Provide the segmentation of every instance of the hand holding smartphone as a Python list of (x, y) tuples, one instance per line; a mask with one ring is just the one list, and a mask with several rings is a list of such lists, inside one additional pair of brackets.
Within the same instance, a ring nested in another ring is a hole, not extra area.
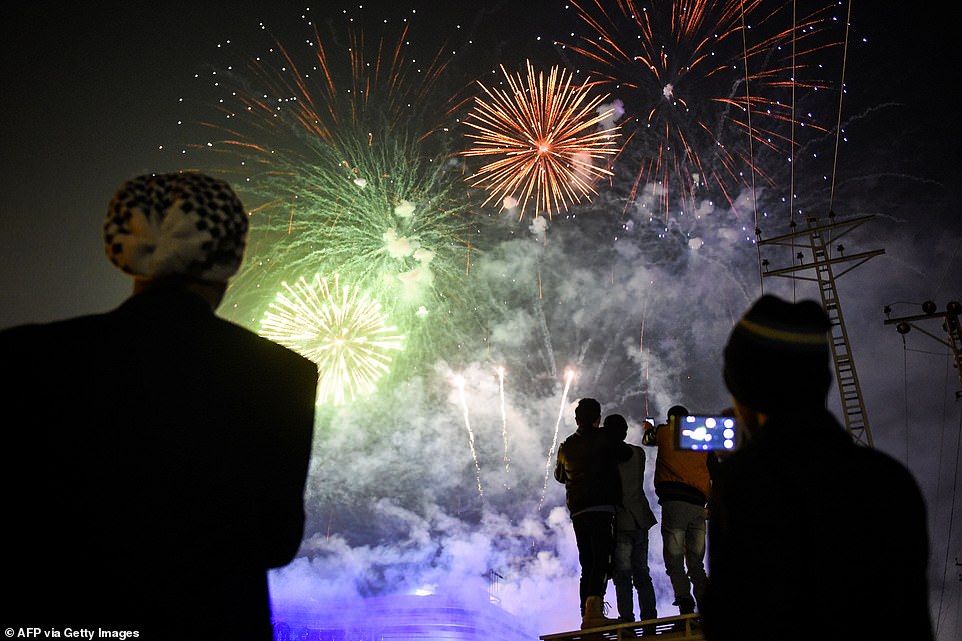
[(685, 416), (672, 416), (672, 423), (676, 449), (698, 451), (709, 451), (713, 450), (726, 451), (735, 450), (740, 441), (740, 435), (735, 417), (721, 415), (692, 414)]

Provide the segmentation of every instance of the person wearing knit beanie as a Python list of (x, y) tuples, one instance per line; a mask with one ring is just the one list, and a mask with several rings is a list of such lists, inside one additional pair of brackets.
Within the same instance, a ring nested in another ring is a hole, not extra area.
[(705, 637), (710, 641), (760, 641), (773, 638), (795, 641), (812, 638), (899, 638), (932, 641), (933, 633), (928, 606), (928, 541), (925, 500), (907, 467), (883, 452), (857, 444), (828, 409), (825, 401), (832, 383), (830, 344), (831, 321), (818, 302), (807, 300), (795, 303), (764, 294), (745, 313), (733, 328), (724, 350), (722, 376), (732, 398), (737, 420), (747, 432), (747, 438), (717, 466), (713, 479), (708, 539), (709, 579), (703, 608), (699, 603)]

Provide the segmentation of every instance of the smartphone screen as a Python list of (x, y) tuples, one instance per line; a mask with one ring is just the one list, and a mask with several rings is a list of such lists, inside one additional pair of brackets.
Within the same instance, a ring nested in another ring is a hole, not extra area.
[(713, 415), (687, 415), (689, 416), (673, 417), (675, 421), (675, 444), (678, 449), (699, 451), (710, 450), (734, 450), (737, 444), (736, 419), (732, 417)]

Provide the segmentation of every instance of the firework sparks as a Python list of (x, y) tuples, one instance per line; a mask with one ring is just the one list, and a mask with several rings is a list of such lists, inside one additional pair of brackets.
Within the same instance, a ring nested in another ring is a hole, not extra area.
[(528, 61), (526, 77), (510, 74), (501, 66), (509, 89), (490, 88), (478, 82), (488, 100), (478, 97), (464, 124), (473, 131), (465, 135), (474, 142), (463, 155), (492, 159), (471, 176), (472, 185), (486, 190), (489, 194), (484, 203), (502, 202), (502, 209), (511, 204), (520, 203), (520, 220), (529, 203), (533, 199), (536, 217), (544, 211), (549, 216), (597, 193), (594, 186), (597, 180), (612, 175), (605, 158), (616, 153), (617, 126), (609, 124), (612, 110), (598, 109), (607, 96), (589, 97), (590, 84), (573, 84), (571, 75), (553, 66), (547, 75), (542, 72), (537, 73)]
[[(351, 29), (346, 33), (346, 41), (335, 46), (326, 45), (314, 22), (309, 20), (307, 47), (292, 48), (276, 40), (264, 55), (254, 57), (247, 65), (248, 75), (229, 69), (215, 73), (216, 84), (228, 92), (219, 109), (226, 119), (238, 123), (228, 128), (212, 122), (214, 128), (228, 130), (233, 137), (228, 141), (256, 153), (269, 153), (278, 146), (269, 142), (271, 137), (283, 140), (291, 133), (334, 143), (335, 132), (346, 127), (356, 127), (368, 132), (418, 127), (420, 136), (427, 137), (457, 106), (457, 99), (450, 96), (439, 104), (432, 92), (448, 65), (440, 50), (434, 51), (426, 65), (414, 65), (406, 57), (410, 38), (408, 26), (404, 26), (396, 40), (381, 36), (372, 47), (362, 31)], [(253, 135), (248, 138), (244, 121), (254, 124)], [(433, 109), (421, 109), (425, 104), (433, 104)]]
[(740, 188), (752, 188), (756, 176), (769, 186), (775, 182), (771, 174), (761, 169), (756, 153), (770, 149), (785, 163), (798, 146), (793, 127), (808, 127), (810, 132), (825, 132), (813, 118), (796, 116), (794, 90), (825, 88), (828, 84), (816, 77), (805, 79), (809, 55), (837, 44), (823, 38), (828, 8), (819, 9), (799, 21), (789, 11), (791, 3), (782, 3), (771, 9), (760, 1), (657, 0), (643, 5), (635, 0), (620, 0), (614, 10), (598, 0), (573, 0), (574, 7), (590, 33), (568, 48), (583, 56), (600, 84), (608, 86), (623, 100), (630, 119), (622, 124), (627, 136), (623, 153), (631, 153), (631, 167), (637, 167), (631, 201), (644, 180), (651, 186), (666, 214), (672, 205), (690, 206), (696, 196), (722, 198), (731, 206)]
[(387, 322), (378, 303), (361, 294), (357, 287), (341, 286), (337, 275), (332, 283), (316, 274), (311, 282), (303, 277), (292, 286), (285, 283), (262, 320), (260, 334), (294, 350), (316, 363), (319, 369), (318, 402), (340, 404), (368, 395), (375, 390), (377, 381), (387, 372), (394, 352), (401, 350), (403, 338)]
[(428, 312), (436, 309), (430, 295), (438, 279), (443, 286), (464, 278), (468, 257), (468, 218), (456, 197), (460, 176), (419, 156), (416, 142), (385, 136), (371, 144), (354, 130), (338, 133), (335, 145), (318, 143), (311, 164), (296, 167), (270, 183), (270, 191), (286, 193), (298, 215), (293, 227), (284, 219), (257, 218), (254, 223), (255, 230), (270, 231), (283, 241), (272, 247), (276, 259), (279, 251), (288, 266), (298, 268), (300, 262), (329, 265), (369, 291), (377, 291), (380, 299), (410, 305), (427, 303)]
[(470, 423), (469, 412), (464, 391), (465, 381), (462, 375), (455, 375), (453, 382), (459, 393), (459, 400), (461, 405), (464, 422), (468, 437), (469, 445), (476, 472), (476, 479), (478, 492), (480, 498), (484, 498), (481, 479), (481, 471), (475, 446), (475, 438), (473, 430)]
[(462, 173), (441, 148), (441, 125), (458, 99), (436, 88), (446, 64), (440, 52), (416, 65), (408, 59), (410, 35), (406, 24), (394, 45), (387, 36), (375, 41), (354, 30), (332, 34), (333, 45), (323, 43), (313, 21), (307, 42), (287, 47), (271, 37), (269, 51), (252, 59), (246, 67), (232, 66), (215, 75), (221, 120), (206, 124), (224, 137), (196, 146), (230, 163), (224, 172), (237, 178), (238, 189), (253, 206), (248, 257), (230, 289), (227, 307), (254, 326), (281, 281), (293, 282), (303, 273), (337, 274), (375, 298), (405, 336), (405, 351), (392, 366), (392, 371), (423, 365), (430, 356), (476, 332), (477, 319), (468, 318), (478, 306), (469, 303), (479, 290), (468, 286), (470, 255), (478, 250), (479, 223), (469, 210)]
[(547, 456), (545, 476), (542, 491), (542, 495), (539, 508), (543, 505), (547, 488), (548, 481), (551, 476), (551, 470), (552, 462), (558, 443), (558, 437), (560, 425), (563, 419), (563, 413), (567, 403), (567, 399), (571, 383), (574, 377), (574, 370), (568, 369), (565, 373), (565, 380), (558, 417), (556, 421), (552, 443)]
[(266, 186), (274, 193), (287, 193), (294, 220), (277, 212), (260, 212), (252, 218), (252, 232), (256, 239), (245, 264), (235, 281), (234, 300), (245, 300), (244, 308), (257, 307), (261, 288), (304, 272), (339, 273), (342, 278), (371, 294), (406, 336), (404, 366), (419, 367), (425, 360), (476, 333), (478, 325), (473, 298), (482, 295), (482, 286), (471, 286), (472, 276), (468, 270), (470, 253), (477, 250), (478, 225), (474, 224), (462, 196), (463, 177), (450, 167), (419, 154), (416, 142), (385, 135), (371, 145), (354, 130), (337, 133), (338, 146), (317, 142), (312, 164), (295, 166)]
[(502, 424), (502, 433), (504, 449), (503, 459), (505, 468), (505, 472), (506, 478), (509, 471), (510, 456), (509, 455), (509, 443), (507, 427), (507, 422), (505, 406), (504, 383), (505, 367), (500, 365), (496, 368), (499, 380), (499, 389), (500, 405)]

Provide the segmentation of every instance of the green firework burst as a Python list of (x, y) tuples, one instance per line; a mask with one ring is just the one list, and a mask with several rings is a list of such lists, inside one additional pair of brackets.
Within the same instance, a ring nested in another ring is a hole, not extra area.
[(411, 347), (423, 358), (468, 340), (466, 334), (477, 335), (479, 320), (475, 317), (477, 288), (471, 277), (471, 261), (477, 249), (478, 221), (472, 216), (459, 169), (440, 158), (421, 154), (416, 142), (397, 138), (373, 139), (338, 132), (334, 143), (313, 141), (313, 160), (267, 177), (254, 186), (265, 194), (285, 194), (287, 202), (259, 211), (252, 217), (252, 241), (247, 262), (232, 287), (234, 303), (245, 309), (257, 309), (265, 288), (269, 290), (282, 280), (294, 280), (299, 273), (337, 273), (377, 298), (390, 316), (409, 338)]
[(224, 136), (203, 146), (231, 163), (226, 171), (252, 211), (250, 236), (245, 263), (228, 291), (225, 312), (243, 324), (255, 327), (282, 282), (295, 282), (303, 274), (336, 274), (376, 298), (406, 338), (404, 352), (392, 366), (392, 373), (420, 368), (483, 336), (476, 299), (480, 289), (472, 280), (471, 265), (477, 251), (484, 217), (478, 216), (457, 155), (449, 149), (460, 142), (443, 124), (453, 114), (452, 92), (434, 90), (445, 64), (437, 55), (429, 65), (413, 67), (403, 58), (405, 34), (392, 46), (380, 39), (370, 56), (363, 50), (364, 37), (351, 36), (348, 46), (326, 47), (315, 33), (307, 49), (290, 50), (279, 44), (247, 67), (248, 73), (233, 71), (218, 74), (218, 88), (227, 92), (219, 108), (225, 119), (211, 126)]

